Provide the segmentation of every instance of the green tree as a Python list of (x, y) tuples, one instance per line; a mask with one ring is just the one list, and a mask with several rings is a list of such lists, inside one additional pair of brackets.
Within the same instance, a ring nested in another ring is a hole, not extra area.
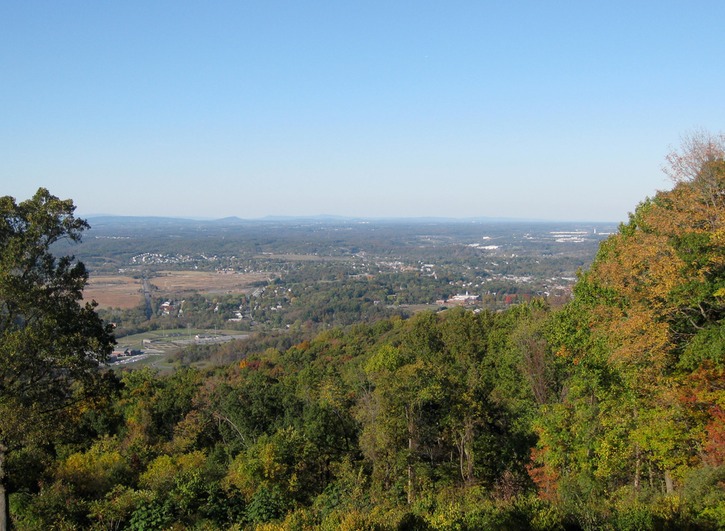
[(88, 280), (88, 274), (83, 264), (70, 256), (55, 257), (51, 250), (53, 245), (64, 240), (79, 242), (83, 231), (89, 227), (85, 221), (74, 216), (75, 208), (71, 200), (60, 200), (41, 187), (31, 200), (18, 203), (10, 196), (0, 198), (0, 524), (0, 531), (7, 529), (9, 524), (5, 460), (8, 453), (26, 445), (44, 441), (63, 424), (62, 417), (89, 396), (97, 380), (99, 363), (110, 353), (114, 341), (111, 328), (97, 316), (93, 303), (82, 304), (82, 291)]

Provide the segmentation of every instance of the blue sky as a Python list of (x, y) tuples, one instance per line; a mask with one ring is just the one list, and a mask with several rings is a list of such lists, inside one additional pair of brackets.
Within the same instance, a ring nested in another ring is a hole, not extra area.
[(725, 1), (640, 1), (398, 2), (202, 1), (40, 2), (0, 2), (0, 194), (26, 200), (41, 185), (57, 196), (73, 198), (83, 216), (98, 213), (200, 217), (299, 215), (506, 217), (621, 222), (640, 200), (670, 186), (661, 170), (666, 152), (691, 130), (723, 131), (725, 72)]

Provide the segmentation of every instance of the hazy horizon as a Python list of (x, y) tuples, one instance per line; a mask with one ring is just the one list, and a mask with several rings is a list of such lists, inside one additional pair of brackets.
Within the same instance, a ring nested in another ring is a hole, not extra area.
[(350, 216), (327, 214), (293, 215), (271, 214), (255, 217), (228, 216), (220, 217), (194, 216), (175, 216), (135, 215), (100, 213), (90, 213), (76, 212), (76, 216), (88, 220), (109, 218), (174, 220), (208, 222), (218, 222), (228, 220), (236, 220), (244, 222), (269, 221), (315, 221), (368, 222), (404, 222), (433, 221), (461, 223), (475, 222), (508, 223), (554, 224), (558, 223), (573, 224), (613, 224), (620, 221), (588, 219), (554, 219), (507, 217), (491, 217), (487, 216), (465, 217), (437, 216), (381, 216), (377, 217), (363, 216)]
[(725, 52), (720, 26), (725, 10), (722, 2), (627, 2), (551, 4), (529, 1), (513, 4), (478, 2), (408, 4), (372, 1), (357, 6), (335, 3), (140, 2), (132, 0), (115, 4), (8, 2), (1, 6), (0, 59), (5, 79), (0, 86), (0, 194), (27, 200), (41, 185), (60, 197), (74, 199), (79, 212), (103, 212), (113, 215), (258, 219), (268, 216), (306, 217), (324, 215), (369, 218), (496, 218), (620, 222), (645, 198), (672, 186), (661, 170), (667, 152), (688, 132), (702, 128), (718, 133), (725, 122), (725, 109), (718, 104), (725, 69), (720, 68)]

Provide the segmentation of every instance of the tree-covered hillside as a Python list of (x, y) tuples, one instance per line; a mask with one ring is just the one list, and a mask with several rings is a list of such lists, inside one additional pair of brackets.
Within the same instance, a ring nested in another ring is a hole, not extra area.
[(17, 529), (456, 529), (725, 529), (725, 162), (723, 137), (698, 136), (670, 158), (674, 187), (640, 203), (626, 224), (602, 244), (593, 266), (579, 276), (572, 302), (556, 310), (540, 299), (499, 312), (457, 309), (329, 329), (294, 346), (247, 354), (240, 362), (204, 372), (186, 367), (164, 376), (147, 369), (108, 374), (109, 395), (66, 416), (67, 427), (52, 438), (28, 442), (6, 456), (12, 520)]

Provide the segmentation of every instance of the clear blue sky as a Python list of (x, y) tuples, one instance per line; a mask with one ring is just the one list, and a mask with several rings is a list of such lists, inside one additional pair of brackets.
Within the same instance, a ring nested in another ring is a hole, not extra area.
[(411, 1), (318, 2), (308, 1), (136, 1), (100, 2), (8, 0), (0, 3), (0, 194), (26, 200), (41, 185), (60, 197), (75, 199), (80, 214), (166, 215), (196, 217), (335, 214), (361, 216), (497, 216), (554, 219), (621, 221), (643, 198), (671, 185), (661, 171), (665, 153), (694, 128), (722, 132), (725, 121), (725, 2), (719, 1)]

